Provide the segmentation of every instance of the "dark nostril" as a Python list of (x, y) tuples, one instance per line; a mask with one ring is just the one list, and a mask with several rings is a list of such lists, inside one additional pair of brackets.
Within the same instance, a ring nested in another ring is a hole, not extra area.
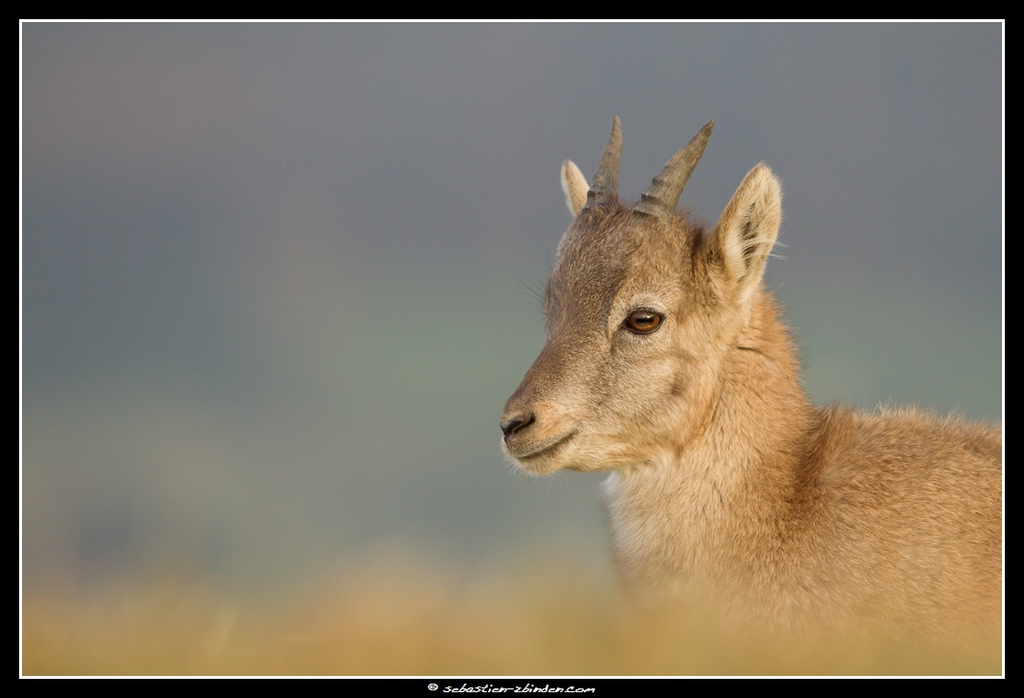
[(505, 439), (527, 427), (535, 421), (533, 414), (523, 416), (519, 416), (513, 417), (508, 420), (502, 420), (500, 426)]

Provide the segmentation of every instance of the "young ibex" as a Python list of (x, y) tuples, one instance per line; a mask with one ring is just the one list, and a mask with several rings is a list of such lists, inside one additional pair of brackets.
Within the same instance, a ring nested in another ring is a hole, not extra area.
[(622, 133), (617, 119), (590, 188), (574, 163), (563, 163), (562, 183), (574, 220), (562, 238), (544, 299), (548, 339), (500, 419), (505, 452), (530, 473), (545, 474), (559, 470), (612, 471), (605, 487), (616, 564), (627, 586), (644, 596), (703, 599), (770, 629), (850, 628), (867, 624), (901, 636), (956, 637), (999, 628), (1001, 609), (1001, 429), (906, 409), (869, 414), (834, 406), (820, 409), (810, 405), (802, 389), (792, 340), (761, 277), (781, 224), (781, 183), (763, 162), (748, 173), (713, 229), (706, 230), (675, 210), (685, 184), (701, 156), (714, 125), (711, 121), (668, 163), (635, 205), (624, 205), (616, 198)]

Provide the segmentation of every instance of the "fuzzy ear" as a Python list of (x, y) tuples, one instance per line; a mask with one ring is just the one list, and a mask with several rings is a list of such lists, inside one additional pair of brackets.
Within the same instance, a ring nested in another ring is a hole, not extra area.
[(745, 303), (759, 286), (767, 259), (779, 233), (782, 215), (781, 202), (782, 195), (780, 181), (762, 161), (749, 172), (726, 207), (714, 230), (711, 243), (714, 260), (724, 276), (720, 281), (726, 294), (734, 297), (740, 304)]
[(566, 198), (566, 204), (573, 216), (578, 216), (586, 202), (589, 187), (584, 176), (580, 170), (572, 161), (565, 160), (561, 168), (561, 185)]

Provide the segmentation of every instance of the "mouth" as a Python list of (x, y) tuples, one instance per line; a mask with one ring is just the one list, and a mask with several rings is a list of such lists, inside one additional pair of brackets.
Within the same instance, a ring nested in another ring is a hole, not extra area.
[(506, 452), (511, 456), (522, 463), (540, 458), (553, 456), (559, 451), (576, 435), (576, 430), (567, 433), (537, 442), (515, 445), (506, 438), (503, 442)]

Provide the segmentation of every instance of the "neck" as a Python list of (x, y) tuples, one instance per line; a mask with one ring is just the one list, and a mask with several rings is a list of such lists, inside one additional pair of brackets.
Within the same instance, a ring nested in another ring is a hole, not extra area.
[[(631, 587), (679, 592), (678, 586), (704, 582), (724, 594), (733, 574), (753, 564), (744, 553), (756, 548), (770, 566), (773, 552), (789, 538), (788, 522), (797, 520), (792, 509), (801, 505), (802, 491), (816, 479), (806, 469), (809, 436), (814, 432), (815, 415), (798, 382), (798, 367), (791, 340), (769, 295), (760, 293), (754, 300), (748, 320), (725, 355), (720, 373), (722, 380), (705, 425), (684, 448), (664, 455), (660, 460), (621, 471), (609, 478), (607, 496), (617, 561)], [(751, 538), (757, 539), (755, 548), (750, 547)]]

